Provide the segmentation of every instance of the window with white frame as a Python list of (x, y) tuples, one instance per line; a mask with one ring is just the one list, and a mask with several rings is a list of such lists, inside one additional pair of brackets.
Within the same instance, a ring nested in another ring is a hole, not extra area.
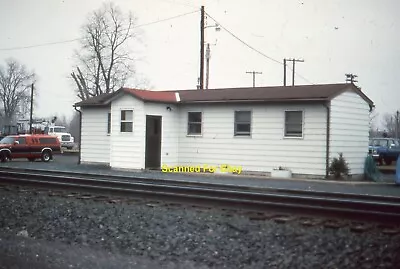
[(111, 112), (108, 113), (107, 124), (107, 134), (110, 134), (111, 132)]
[(188, 129), (187, 134), (190, 135), (201, 135), (202, 133), (202, 112), (188, 112)]
[(251, 111), (235, 111), (234, 119), (234, 135), (237, 136), (250, 136), (251, 134)]
[(302, 137), (303, 135), (303, 111), (285, 111), (285, 125), (284, 129), (285, 129), (284, 133), (285, 137)]
[(121, 110), (121, 115), (120, 128), (120, 132), (133, 132), (133, 110)]

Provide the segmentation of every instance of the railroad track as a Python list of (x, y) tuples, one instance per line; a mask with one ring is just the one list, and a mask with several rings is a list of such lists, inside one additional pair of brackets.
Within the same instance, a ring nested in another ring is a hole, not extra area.
[(23, 186), (32, 186), (36, 188), (45, 188), (92, 193), (115, 196), (121, 196), (133, 198), (148, 198), (156, 200), (212, 206), (226, 208), (256, 211), (260, 212), (273, 211), (278, 212), (293, 213), (310, 216), (326, 216), (334, 218), (378, 222), (388, 224), (400, 224), (400, 197), (393, 197), (322, 192), (268, 188), (263, 189), (230, 185), (194, 182), (187, 182), (176, 180), (151, 179), (143, 177), (133, 177), (102, 175), (71, 172), (40, 171), (29, 169), (0, 168), (0, 183)]

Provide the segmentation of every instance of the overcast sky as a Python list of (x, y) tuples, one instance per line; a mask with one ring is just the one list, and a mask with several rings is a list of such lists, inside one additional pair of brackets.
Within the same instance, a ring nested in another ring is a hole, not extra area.
[[(230, 0), (197, 1), (191, 0), (116, 0), (112, 1), (125, 11), (132, 11), (136, 17), (141, 41), (130, 42), (130, 48), (135, 52), (137, 79), (148, 79), (150, 90), (176, 90), (196, 88), (199, 72), (200, 12), (145, 26), (140, 25), (199, 10), (202, 4), (208, 14), (225, 28), (218, 32), (212, 27), (206, 29), (205, 41), (211, 43), (210, 78), (209, 88), (252, 86), (252, 77), (247, 71), (263, 72), (255, 78), (257, 86), (283, 85), (283, 58), (303, 58), (305, 62), (296, 64), (295, 84), (324, 83), (341, 83), (345, 81), (345, 73), (358, 74), (358, 85), (373, 100), (380, 115), (400, 109), (400, 77), (398, 73), (400, 69), (400, 18), (397, 13), (400, 9), (400, 1), (396, 0), (250, 0), (246, 1)], [(4, 64), (6, 59), (11, 57), (26, 65), (28, 69), (35, 71), (38, 77), (37, 87), (40, 92), (34, 116), (72, 115), (74, 102), (78, 101), (75, 96), (73, 83), (69, 77), (74, 65), (73, 54), (80, 44), (76, 41), (28, 48), (19, 48), (55, 42), (66, 41), (80, 37), (80, 29), (88, 13), (100, 7), (102, 0), (42, 0), (38, 1), (24, 0), (0, 0), (0, 64)], [(231, 35), (236, 36), (259, 52), (253, 50)], [(207, 17), (207, 24), (211, 26), (215, 22)], [(291, 84), (291, 74), (288, 69), (288, 83)]]

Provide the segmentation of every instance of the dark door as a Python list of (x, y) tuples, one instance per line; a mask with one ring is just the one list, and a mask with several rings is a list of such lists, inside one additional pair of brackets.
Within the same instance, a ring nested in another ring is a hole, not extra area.
[(161, 165), (161, 137), (162, 129), (161, 131), (162, 123), (162, 116), (152, 116), (146, 115), (146, 137), (145, 160), (145, 169), (160, 169)]

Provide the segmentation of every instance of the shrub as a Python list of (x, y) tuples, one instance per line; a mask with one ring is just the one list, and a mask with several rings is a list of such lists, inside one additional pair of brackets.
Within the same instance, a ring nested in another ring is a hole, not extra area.
[(344, 175), (348, 176), (350, 171), (348, 164), (344, 158), (342, 153), (339, 153), (339, 158), (337, 158), (335, 157), (332, 161), (330, 166), (329, 169), (330, 174), (333, 174), (335, 178), (339, 178), (344, 176), (342, 175)]

